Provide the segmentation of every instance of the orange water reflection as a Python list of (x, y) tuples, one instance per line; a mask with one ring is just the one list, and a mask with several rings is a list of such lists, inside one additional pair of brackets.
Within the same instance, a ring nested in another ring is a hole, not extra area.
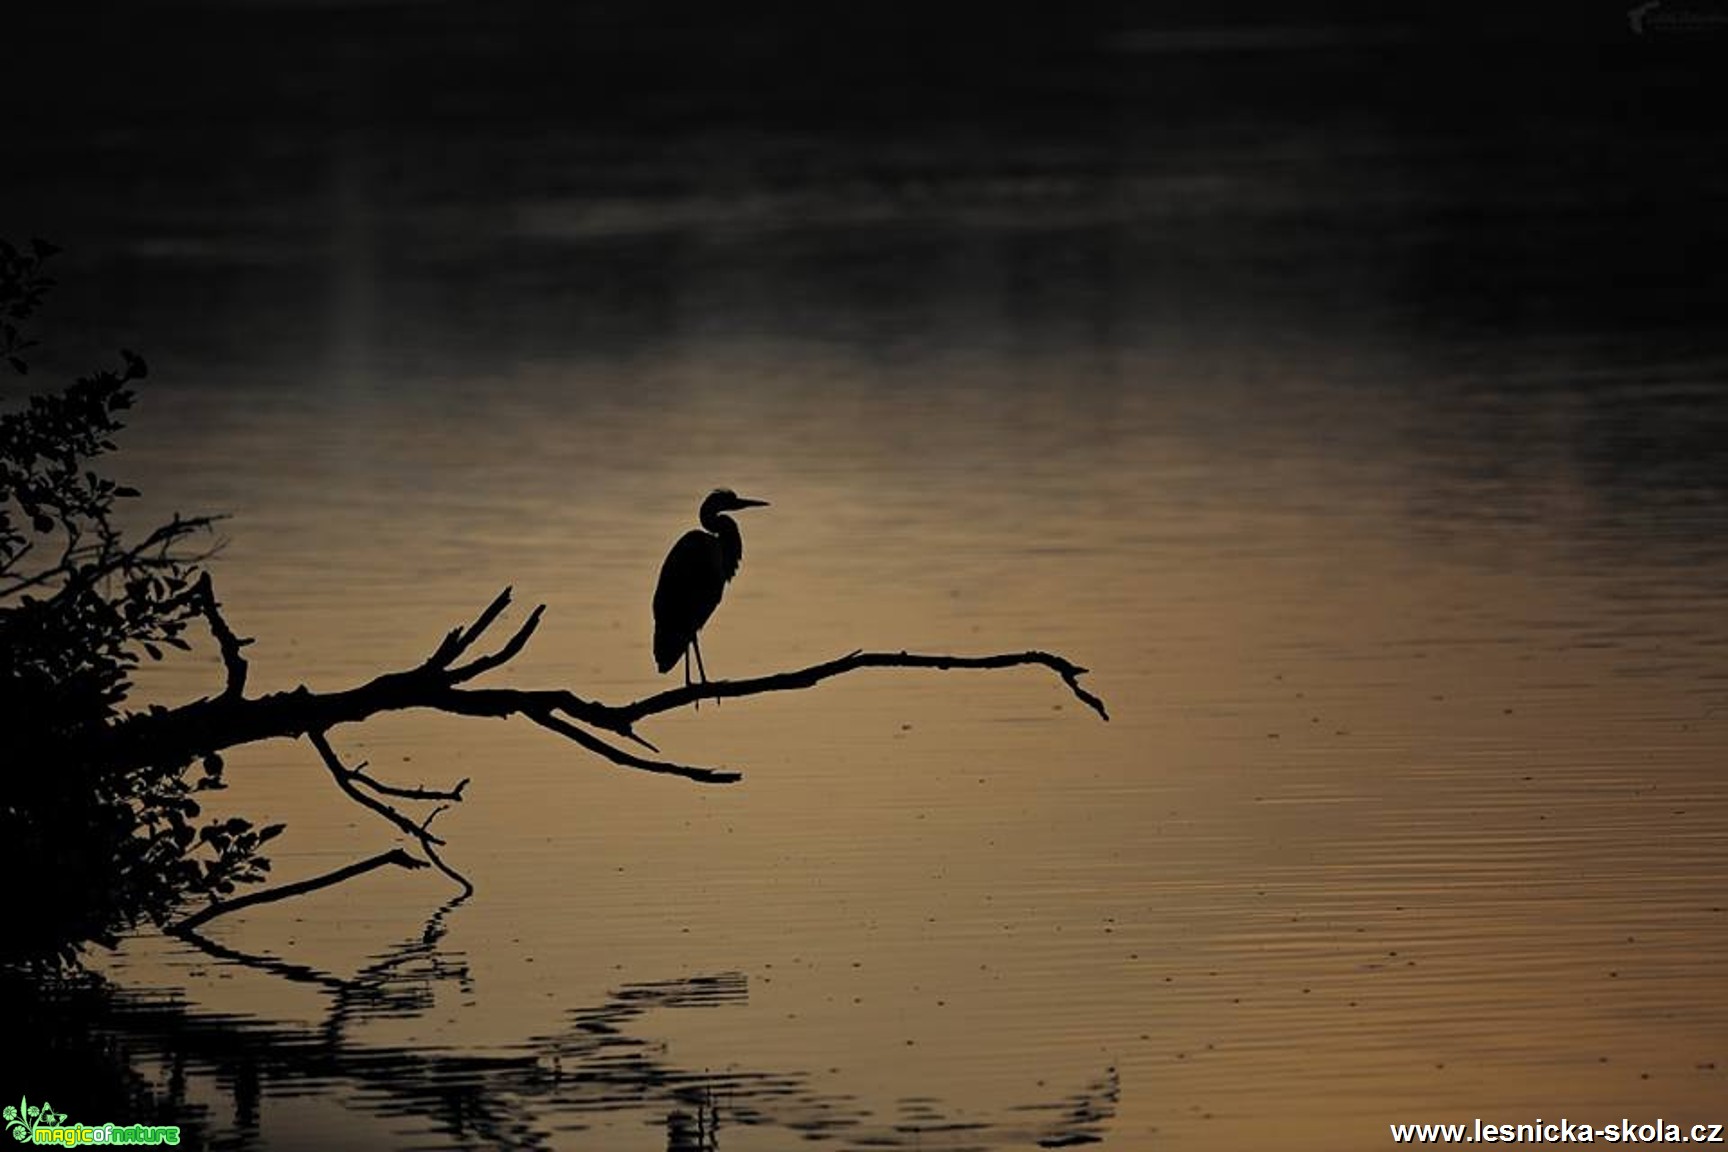
[[(1604, 512), (1604, 492), (1564, 465), (1567, 433), (1528, 446), (1520, 475), (1496, 478), (1502, 447), (1395, 391), (1343, 400), (1360, 363), (1316, 355), (1271, 393), (1167, 385), (1182, 359), (1125, 353), (1081, 380), (1068, 362), (979, 352), (880, 366), (772, 340), (646, 359), (604, 390), (575, 367), (537, 366), (461, 389), (486, 399), (459, 413), (353, 397), (339, 420), (282, 414), (258, 428), (215, 408), (217, 451), (152, 477), (158, 499), (190, 506), (217, 475), (236, 515), (219, 582), (262, 689), (347, 682), (413, 661), (506, 583), (551, 613), (530, 651), (496, 679), (624, 699), (654, 690), (647, 600), (660, 554), (719, 482), (774, 500), (745, 524), (745, 566), (703, 637), (711, 676), (755, 674), (867, 647), (973, 652), (1045, 646), (1087, 664), (1114, 717), (1106, 727), (1038, 672), (860, 674), (813, 691), (663, 717), (645, 733), (673, 758), (743, 768), (743, 784), (712, 789), (618, 771), (528, 728), (399, 715), (334, 735), (338, 748), (406, 784), (475, 779), (469, 800), (439, 825), (480, 894), (447, 921), (472, 979), (428, 1011), (359, 1025), (368, 1043), (462, 1049), (508, 1046), (546, 1031), (548, 1016), (626, 984), (726, 971), (747, 975), (748, 996), (709, 1012), (648, 1014), (640, 1024), (686, 1067), (792, 1069), (882, 1118), (921, 1098), (983, 1123), (1114, 1074), (1121, 1094), (1107, 1129), (1122, 1145), (1379, 1147), (1391, 1120), (1709, 1118), (1723, 1096), (1728, 919), (1720, 889), (1728, 827), (1725, 591), (1682, 521), (1620, 522)], [(378, 876), (343, 891), (223, 924), (234, 946), (354, 967), (445, 898), (436, 879)], [(278, 865), (288, 875), (375, 850), (389, 838), (325, 792), (311, 750), (283, 743), (233, 756), (235, 795), (291, 826)], [(230, 1005), (250, 1013), (317, 1014), (248, 975)], [(205, 691), (218, 672), (210, 655), (157, 683), (164, 694)], [(150, 980), (164, 959), (138, 957), (128, 976)]]

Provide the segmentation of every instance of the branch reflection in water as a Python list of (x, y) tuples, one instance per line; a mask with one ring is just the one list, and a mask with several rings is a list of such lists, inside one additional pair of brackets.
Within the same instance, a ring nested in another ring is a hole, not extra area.
[[(802, 1142), (950, 1150), (1019, 1146), (1063, 1147), (1099, 1142), (1115, 1114), (1119, 1088), (1114, 1066), (1063, 1098), (1026, 1102), (998, 1119), (955, 1115), (933, 1096), (900, 1098), (888, 1114), (853, 1095), (819, 1088), (805, 1071), (687, 1068), (673, 1060), (666, 1043), (638, 1035), (637, 1021), (652, 1011), (740, 1007), (749, 999), (748, 976), (732, 971), (625, 984), (597, 1005), (565, 1010), (561, 1029), (494, 1052), (465, 1053), (363, 1043), (353, 1035), (367, 1020), (425, 1017), (444, 988), (471, 999), (474, 984), (465, 953), (443, 949), (447, 918), (466, 900), (459, 896), (436, 911), (419, 931), (347, 978), (297, 961), (243, 952), (191, 930), (180, 938), (221, 962), (321, 990), (328, 1008), (312, 1027), (195, 1010), (176, 996), (79, 985), (60, 987), (44, 999), (64, 1018), (75, 1015), (138, 1095), (135, 1105), (180, 1123), (194, 1146), (259, 1148), (299, 1136), (296, 1100), (325, 1099), (401, 1133), (404, 1121), (425, 1123), (425, 1147), (547, 1149), (565, 1146), (571, 1134), (622, 1124), (663, 1125), (668, 1152), (714, 1152), (729, 1129), (728, 1148), (754, 1146), (740, 1131), (796, 1133)], [(319, 1133), (321, 1146), (340, 1146), (341, 1134)], [(264, 1100), (273, 1101), (269, 1130), (260, 1118)], [(224, 1096), (233, 1109), (229, 1117), (212, 1101)], [(356, 1145), (373, 1141), (356, 1131), (350, 1137)]]

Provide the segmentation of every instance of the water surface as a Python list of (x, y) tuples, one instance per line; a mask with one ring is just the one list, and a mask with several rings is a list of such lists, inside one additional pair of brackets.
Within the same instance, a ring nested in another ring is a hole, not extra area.
[[(474, 783), (437, 825), (478, 893), (461, 904), (437, 876), (388, 874), (216, 923), (208, 935), (253, 963), (140, 937), (103, 966), (133, 991), (137, 1066), (234, 1146), (567, 1147), (1015, 1147), (1097, 1138), (1119, 1147), (1381, 1148), (1389, 1121), (1724, 1119), (1728, 674), (1728, 349), (1695, 296), (1628, 237), (1716, 236), (1701, 211), (1724, 187), (1681, 121), (1622, 123), (1540, 104), (1516, 131), (1465, 110), (1345, 115), (1321, 89), (1284, 108), (1278, 86), (1335, 74), (1336, 45), (1285, 44), (1259, 101), (1162, 116), (1144, 54), (1202, 86), (1220, 65), (1128, 41), (1085, 93), (1110, 115), (998, 120), (983, 145), (943, 120), (889, 138), (695, 125), (676, 151), (503, 119), (461, 126), (291, 119), (261, 137), (297, 179), (232, 197), (226, 216), (146, 198), (63, 267), (66, 337), (140, 346), (157, 368), (117, 465), (151, 507), (231, 512), (215, 577), (261, 690), (340, 687), (415, 662), (505, 585), (549, 613), (531, 648), (493, 680), (623, 700), (655, 691), (647, 601), (660, 557), (717, 483), (774, 501), (744, 519), (745, 566), (703, 639), (712, 676), (758, 675), (863, 648), (969, 653), (1045, 648), (1080, 661), (1113, 711), (1106, 726), (1039, 671), (862, 673), (811, 690), (656, 718), (644, 732), (672, 758), (745, 771), (725, 789), (622, 772), (531, 726), (400, 714), (331, 733), (341, 753), (402, 784)], [(333, 794), (310, 747), (278, 742), (231, 756), (232, 801), (287, 824), (276, 874), (305, 875), (387, 848), (392, 833)], [(165, 700), (214, 691), (221, 665), (207, 650), (149, 681)], [(125, 155), (172, 143), (160, 125), (108, 138)], [(497, 179), (466, 179), (476, 149)]]

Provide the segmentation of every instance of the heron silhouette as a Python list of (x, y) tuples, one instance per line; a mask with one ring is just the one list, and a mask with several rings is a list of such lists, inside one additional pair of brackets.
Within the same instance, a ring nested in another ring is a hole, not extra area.
[(725, 586), (736, 574), (742, 559), (742, 537), (735, 521), (723, 513), (768, 505), (767, 501), (743, 498), (731, 490), (722, 488), (713, 490), (701, 503), (699, 514), (700, 529), (688, 531), (674, 544), (662, 565), (653, 601), (654, 631), (653, 650), (659, 672), (668, 672), (682, 655), (686, 687), (690, 684), (690, 652), (694, 650), (698, 674), (703, 684), (707, 682), (697, 635), (721, 601)]

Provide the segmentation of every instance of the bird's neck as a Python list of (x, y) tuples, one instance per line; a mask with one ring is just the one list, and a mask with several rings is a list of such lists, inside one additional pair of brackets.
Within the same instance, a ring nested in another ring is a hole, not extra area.
[(702, 516), (701, 520), (702, 526), (717, 537), (720, 547), (723, 579), (729, 581), (736, 573), (741, 563), (742, 553), (741, 534), (735, 521), (723, 514), (715, 513)]

